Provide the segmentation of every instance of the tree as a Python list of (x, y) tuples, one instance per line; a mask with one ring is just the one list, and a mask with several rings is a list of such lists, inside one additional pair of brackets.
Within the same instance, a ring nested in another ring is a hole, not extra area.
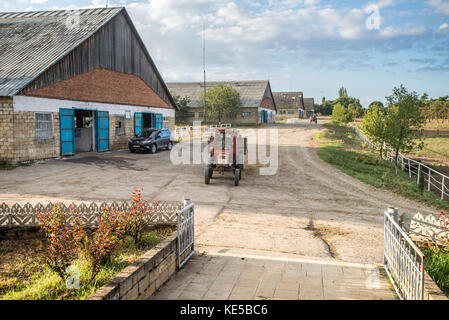
[(371, 103), (369, 108), (365, 113), (364, 117), (361, 123), (361, 128), (364, 133), (375, 143), (380, 144), (380, 154), (379, 152), (380, 159), (382, 159), (383, 151), (383, 143), (386, 137), (386, 122), (385, 109), (382, 103), (379, 104), (375, 103)]
[(425, 123), (425, 119), (422, 115), (421, 110), (421, 102), (416, 92), (408, 92), (406, 88), (402, 84), (399, 88), (395, 87), (392, 94), (386, 98), (388, 105), (386, 115), (386, 125), (385, 140), (386, 144), (393, 148), (395, 153), (394, 164), (395, 162), (396, 175), (398, 171), (398, 161), (399, 151), (408, 152), (416, 148), (422, 148), (423, 144), (422, 139), (422, 134), (420, 130)]
[[(237, 90), (229, 86), (223, 84), (219, 84), (213, 88), (207, 90), (206, 95), (206, 113), (208, 117), (217, 119), (220, 124), (222, 119), (227, 118), (231, 119), (235, 118), (240, 111), (241, 107), (240, 95)], [(204, 101), (204, 91), (201, 94), (202, 101)]]
[(172, 94), (172, 96), (177, 106), (178, 111), (177, 109), (175, 112), (176, 119), (181, 121), (186, 119), (187, 117), (188, 108), (190, 107), (191, 100), (189, 97), (185, 96), (186, 97), (180, 97), (182, 96), (176, 94)]
[(347, 89), (342, 86), (339, 90), (339, 95), (340, 99), (342, 97), (348, 97), (347, 90)]
[(334, 106), (333, 111), (331, 117), (333, 122), (340, 124), (345, 124), (353, 120), (351, 112), (341, 104), (338, 103)]
[(368, 107), (368, 109), (373, 106), (378, 106), (382, 108), (384, 108), (384, 104), (382, 102), (378, 101), (374, 101), (370, 103)]

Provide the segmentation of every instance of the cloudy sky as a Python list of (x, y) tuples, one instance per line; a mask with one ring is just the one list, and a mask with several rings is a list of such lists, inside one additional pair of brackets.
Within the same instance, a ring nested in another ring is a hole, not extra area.
[[(431, 97), (449, 94), (449, 0), (418, 1), (414, 0), (381, 0), (376, 2), (344, 0), (337, 1), (315, 0), (175, 0), (110, 0), (109, 6), (126, 6), (129, 13), (161, 73), (166, 81), (202, 81), (202, 53), (203, 25), (205, 25), (206, 53), (206, 68), (208, 80), (270, 80), (273, 91), (303, 91), (305, 97), (313, 97), (319, 102), (324, 95), (327, 99), (335, 99), (340, 86), (345, 86), (351, 96), (359, 97), (364, 106), (374, 100), (384, 100), (394, 86), (402, 84), (420, 94), (426, 91)], [(17, 11), (96, 7), (104, 6), (106, 1), (92, 0), (16, 0), (0, 0), (0, 11)]]

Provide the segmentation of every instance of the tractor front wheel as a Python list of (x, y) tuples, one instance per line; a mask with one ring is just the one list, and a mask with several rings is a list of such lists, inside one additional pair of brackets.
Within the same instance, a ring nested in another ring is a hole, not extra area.
[(240, 175), (240, 169), (236, 168), (238, 169), (235, 169), (234, 182), (235, 186), (238, 186), (239, 185)]

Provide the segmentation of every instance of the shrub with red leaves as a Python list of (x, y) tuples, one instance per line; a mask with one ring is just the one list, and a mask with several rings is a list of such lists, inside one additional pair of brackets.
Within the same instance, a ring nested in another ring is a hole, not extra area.
[(121, 242), (126, 231), (127, 221), (126, 213), (121, 213), (116, 211), (112, 211), (107, 208), (103, 208), (102, 216), (99, 219), (99, 223), (97, 228), (94, 232), (91, 239), (85, 238), (84, 247), (85, 256), (91, 261), (91, 277), (89, 281), (90, 283), (94, 279), (100, 270), (102, 265), (110, 261), (116, 248)]
[(79, 252), (81, 241), (85, 236), (86, 234), (79, 219), (75, 218), (71, 226), (68, 222), (69, 215), (76, 214), (76, 210), (72, 208), (70, 213), (62, 211), (60, 203), (56, 203), (52, 210), (48, 210), (44, 213), (37, 212), (38, 223), (47, 240), (46, 257), (46, 264), (64, 280), (69, 276), (70, 272), (66, 269), (69, 267), (73, 260), (77, 258)]
[[(138, 244), (141, 242), (144, 231), (148, 224), (148, 220), (150, 213), (150, 206), (148, 200), (144, 200), (142, 196), (142, 188), (135, 187), (133, 191), (133, 197), (131, 201), (131, 206), (130, 210), (127, 214), (127, 233), (133, 238), (135, 243)], [(158, 202), (157, 202), (155, 207), (152, 213), (156, 210)]]

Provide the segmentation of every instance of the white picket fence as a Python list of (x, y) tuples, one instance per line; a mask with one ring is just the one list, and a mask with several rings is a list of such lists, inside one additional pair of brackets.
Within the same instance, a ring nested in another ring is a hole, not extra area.
[[(424, 173), (424, 182), (428, 191), (434, 191), (444, 200), (449, 200), (449, 177), (433, 169), (429, 166), (425, 164), (407, 157), (400, 153), (398, 154), (398, 164), (400, 164), (403, 171), (407, 171), (410, 179), (416, 179), (416, 183), (419, 185), (420, 175)], [(365, 142), (372, 150), (379, 150), (379, 145), (372, 142), (355, 124), (350, 126), (354, 130), (361, 140)], [(391, 148), (387, 148), (384, 143), (384, 150), (386, 150), (387, 158), (393, 163), (395, 158), (395, 153)]]
[[(183, 138), (188, 137), (190, 138), (193, 134), (194, 130), (197, 127), (191, 126), (187, 126), (183, 127), (177, 127), (175, 130), (174, 135), (175, 139)], [(212, 132), (217, 129), (223, 129), (230, 128), (232, 127), (230, 123), (227, 123), (223, 124), (214, 124), (206, 126), (201, 126), (201, 135), (210, 132)]]

